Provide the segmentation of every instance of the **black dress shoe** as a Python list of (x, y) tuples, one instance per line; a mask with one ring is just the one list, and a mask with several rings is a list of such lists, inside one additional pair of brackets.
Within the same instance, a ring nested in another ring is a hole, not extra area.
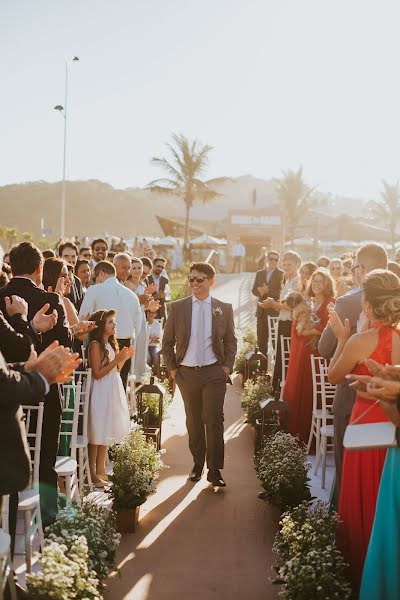
[(215, 487), (226, 487), (226, 484), (219, 470), (217, 469), (209, 470), (209, 471), (207, 475), (207, 480)]
[(199, 467), (201, 466), (194, 465), (192, 470), (190, 474), (189, 475), (189, 479), (194, 482), (198, 482), (201, 479), (203, 471), (203, 466)]

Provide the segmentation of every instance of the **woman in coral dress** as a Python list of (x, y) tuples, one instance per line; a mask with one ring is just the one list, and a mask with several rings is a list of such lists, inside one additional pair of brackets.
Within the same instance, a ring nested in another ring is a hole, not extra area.
[[(370, 358), (381, 364), (392, 364), (400, 362), (400, 342), (398, 326), (400, 319), (400, 279), (393, 273), (383, 270), (375, 270), (368, 274), (362, 286), (363, 294), (363, 309), (371, 327), (368, 331), (350, 336), (349, 322), (342, 324), (336, 313), (332, 313), (330, 320), (331, 327), (338, 339), (337, 349), (329, 367), (329, 381), (334, 384), (342, 381), (347, 374), (370, 374), (365, 364), (365, 359)], [(339, 544), (350, 566), (353, 585), (359, 589), (366, 554), (371, 534), (382, 471), (386, 456), (386, 449), (368, 449), (353, 451), (344, 451), (341, 491), (339, 501), (339, 514), (342, 521), (339, 538)], [(358, 392), (350, 422), (359, 424), (385, 422), (389, 420), (380, 405)]]
[(283, 393), (284, 400), (290, 408), (289, 419), (289, 432), (293, 435), (297, 435), (302, 443), (307, 444), (309, 439), (312, 417), (313, 395), (313, 388), (311, 364), (311, 354), (318, 355), (317, 342), (329, 319), (328, 305), (334, 302), (334, 288), (332, 279), (325, 270), (318, 269), (312, 275), (308, 283), (307, 296), (311, 303), (313, 327), (301, 331), (301, 336), (298, 332), (298, 322), (294, 320), (292, 326), (290, 359)]

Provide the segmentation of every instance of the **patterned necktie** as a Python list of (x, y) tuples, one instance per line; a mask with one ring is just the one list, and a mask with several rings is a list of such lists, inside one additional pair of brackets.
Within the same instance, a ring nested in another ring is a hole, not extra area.
[(198, 301), (199, 306), (197, 324), (197, 331), (196, 350), (196, 354), (197, 366), (204, 366), (204, 302)]

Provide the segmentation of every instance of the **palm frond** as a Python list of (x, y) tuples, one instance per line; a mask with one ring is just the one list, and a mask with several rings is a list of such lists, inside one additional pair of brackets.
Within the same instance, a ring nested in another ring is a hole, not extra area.
[(162, 167), (165, 170), (173, 177), (175, 181), (179, 184), (183, 182), (182, 174), (166, 159), (164, 158), (154, 157), (150, 160), (154, 165)]

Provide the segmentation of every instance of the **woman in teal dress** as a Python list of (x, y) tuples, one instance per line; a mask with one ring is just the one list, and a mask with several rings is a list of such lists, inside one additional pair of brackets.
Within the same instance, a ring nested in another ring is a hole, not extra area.
[[(374, 522), (363, 573), (362, 582), (359, 600), (400, 600), (400, 448), (390, 448), (387, 454), (380, 485)], [(382, 407), (398, 428), (400, 421), (400, 414), (394, 402), (394, 397), (385, 396), (392, 382), (387, 382), (383, 384), (381, 380), (380, 384), (369, 384), (368, 391), (380, 389), (380, 393), (375, 392), (374, 396), (390, 400), (391, 404), (383, 402)], [(390, 370), (387, 366), (385, 370)]]

